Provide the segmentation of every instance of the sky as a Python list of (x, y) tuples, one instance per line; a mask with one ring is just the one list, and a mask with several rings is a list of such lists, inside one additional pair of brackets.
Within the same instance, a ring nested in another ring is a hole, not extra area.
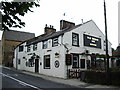
[[(31, 9), (35, 12), (31, 13), (32, 12), (27, 13), (24, 17), (19, 17), (26, 23), (26, 27), (22, 28), (23, 29), (15, 28), (11, 28), (14, 30), (29, 32), (35, 33), (36, 37), (37, 36), (44, 33), (44, 29), (46, 23), (49, 27), (49, 25), (53, 25), (56, 30), (59, 31), (60, 29), (60, 20), (64, 19), (65, 20), (73, 22), (77, 25), (82, 23), (82, 19), (81, 21), (82, 18), (84, 23), (85, 22), (88, 21), (92, 19), (103, 33), (105, 32), (104, 21), (104, 0), (40, 0), (40, 7), (35, 8)], [(108, 35), (108, 39), (112, 44), (112, 46), (115, 50), (118, 45), (118, 3), (120, 0), (106, 0), (106, 4), (107, 24)], [(0, 39), (2, 35), (2, 32), (0, 32)], [(65, 12), (65, 16), (63, 15)]]

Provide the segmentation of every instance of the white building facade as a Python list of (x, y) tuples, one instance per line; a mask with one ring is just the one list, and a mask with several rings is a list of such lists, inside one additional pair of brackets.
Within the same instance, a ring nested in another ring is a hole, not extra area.
[[(91, 20), (82, 24), (76, 25), (75, 27), (75, 24), (67, 21), (61, 20), (60, 25), (61, 30), (57, 32), (56, 33), (54, 28), (51, 26), (45, 30), (46, 33), (32, 40), (26, 41), (17, 46), (15, 50), (13, 63), (15, 68), (19, 69), (20, 70), (24, 70), (38, 73), (51, 76), (62, 78), (67, 78), (67, 70), (69, 69), (73, 69), (86, 70), (94, 66), (94, 60), (95, 58), (91, 56), (98, 54), (101, 55), (105, 55), (105, 37), (104, 35), (93, 21)], [(110, 57), (112, 54), (111, 44), (112, 43), (108, 42), (108, 51)], [(53, 30), (55, 32), (49, 33), (49, 32), (51, 30)], [(110, 67), (111, 65), (111, 59), (110, 61)], [(46, 30), (48, 30), (48, 34), (46, 31)]]

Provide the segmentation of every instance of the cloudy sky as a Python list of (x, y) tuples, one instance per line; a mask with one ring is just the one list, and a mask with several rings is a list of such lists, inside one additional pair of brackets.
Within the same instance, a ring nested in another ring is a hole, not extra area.
[[(104, 25), (104, 0), (40, 0), (40, 7), (38, 8), (33, 8), (34, 13), (32, 13), (30, 12), (23, 17), (21, 17), (22, 20), (26, 22), (26, 27), (25, 27), (21, 29), (13, 28), (15, 30), (30, 32), (37, 34), (35, 35), (37, 36), (44, 33), (44, 30), (45, 24), (52, 25), (59, 31), (60, 25), (60, 20), (62, 19), (77, 23), (76, 24), (76, 25), (82, 23), (81, 19), (83, 19), (83, 23), (84, 22), (88, 21), (92, 19), (97, 25), (99, 28), (103, 33), (105, 32)], [(106, 0), (107, 18), (108, 36), (108, 40), (112, 43), (112, 47), (115, 48), (118, 46), (118, 3), (120, 0)], [(0, 32), (0, 37), (2, 33), (3, 32)], [(62, 15), (65, 13), (65, 16)]]

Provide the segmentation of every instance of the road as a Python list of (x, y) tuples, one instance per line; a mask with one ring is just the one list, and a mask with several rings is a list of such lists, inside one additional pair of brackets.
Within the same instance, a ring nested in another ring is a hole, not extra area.
[(0, 72), (0, 76), (2, 76), (2, 87), (3, 89), (1, 90), (11, 89), (12, 87), (12, 90), (17, 89), (24, 90), (28, 89), (29, 90), (39, 90), (54, 89), (63, 89), (67, 90), (65, 89), (72, 90), (86, 90), (88, 89), (79, 88), (72, 86), (58, 83), (43, 79), (44, 78), (36, 77), (26, 74), (24, 74), (18, 71), (4, 68), (2, 68), (2, 72)]

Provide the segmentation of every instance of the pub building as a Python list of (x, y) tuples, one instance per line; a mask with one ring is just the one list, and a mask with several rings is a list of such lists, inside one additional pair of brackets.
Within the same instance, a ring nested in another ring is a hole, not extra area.
[[(105, 59), (104, 57), (100, 57), (105, 55), (105, 36), (95, 23), (93, 20), (88, 21), (81, 24), (75, 25), (75, 23), (63, 20), (61, 20), (60, 23), (60, 29), (58, 32), (52, 25), (48, 26), (47, 23), (44, 29), (44, 34), (41, 35), (32, 39), (25, 41), (18, 45), (15, 50), (13, 62), (14, 66), (16, 69), (29, 71), (41, 74), (52, 76), (62, 78), (67, 78), (68, 70), (77, 70), (81, 71), (86, 70), (93, 68), (100, 68), (104, 69), (105, 67), (104, 63)], [(111, 44), (108, 40), (108, 51), (110, 57), (112, 54)], [(109, 65), (111, 68), (111, 58), (109, 61)]]

